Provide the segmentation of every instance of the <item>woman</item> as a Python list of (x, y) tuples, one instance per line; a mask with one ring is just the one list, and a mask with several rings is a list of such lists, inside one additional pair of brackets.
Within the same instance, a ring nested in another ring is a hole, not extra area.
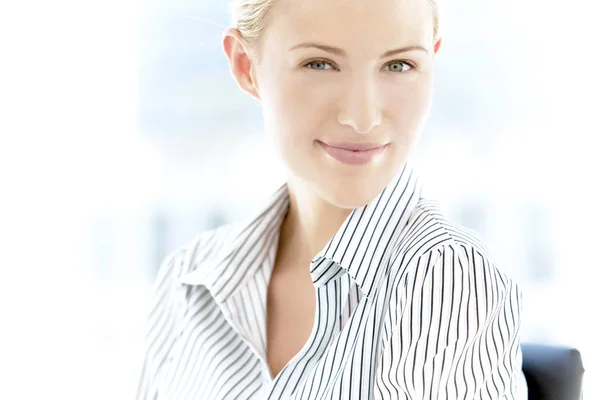
[(434, 203), (420, 197), (420, 186), (407, 161), (430, 109), (434, 57), (440, 47), (437, 8), (430, 0), (241, 0), (234, 5), (234, 27), (225, 32), (223, 44), (236, 83), (262, 104), (266, 131), (289, 172), (289, 180), (250, 221), (224, 226), (206, 233), (165, 259), (156, 284), (156, 298), (148, 326), (146, 357), (138, 399), (502, 399), (524, 398), (519, 339), (521, 296), (516, 284), (499, 271), (487, 250), (472, 232), (447, 222)]

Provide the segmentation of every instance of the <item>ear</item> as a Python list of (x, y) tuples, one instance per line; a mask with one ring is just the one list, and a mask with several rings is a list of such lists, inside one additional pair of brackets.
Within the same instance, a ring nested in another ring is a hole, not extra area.
[(443, 39), (439, 38), (438, 39), (434, 45), (434, 55), (437, 54), (441, 45), (442, 40)]
[(223, 39), (223, 49), (229, 61), (231, 73), (236, 82), (240, 88), (258, 100), (260, 100), (258, 89), (253, 71), (252, 59), (250, 54), (239, 31), (233, 28), (226, 29)]

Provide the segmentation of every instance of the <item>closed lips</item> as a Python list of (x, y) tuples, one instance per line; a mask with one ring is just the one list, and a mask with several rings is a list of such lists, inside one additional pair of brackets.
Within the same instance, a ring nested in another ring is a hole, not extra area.
[(371, 143), (336, 143), (328, 144), (320, 141), (318, 142), (326, 153), (331, 157), (344, 164), (351, 165), (360, 165), (368, 163), (375, 159), (379, 155), (387, 148), (387, 144)]
[(332, 147), (338, 149), (350, 151), (366, 151), (381, 148), (387, 145), (386, 144), (374, 143), (328, 143), (320, 142), (327, 146)]

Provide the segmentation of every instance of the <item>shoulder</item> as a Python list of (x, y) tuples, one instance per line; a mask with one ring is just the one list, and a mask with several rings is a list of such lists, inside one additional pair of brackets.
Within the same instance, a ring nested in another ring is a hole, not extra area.
[(420, 276), (424, 279), (429, 275), (434, 274), (437, 269), (444, 270), (444, 279), (455, 278), (465, 279), (477, 287), (482, 287), (490, 280), (497, 282), (502, 292), (515, 284), (500, 268), (493, 255), (478, 233), (473, 230), (460, 225), (451, 221), (445, 216), (437, 202), (432, 200), (421, 199), (415, 208), (392, 257), (392, 272), (405, 275)]
[(201, 233), (188, 242), (173, 250), (164, 257), (160, 266), (155, 285), (158, 286), (167, 282), (176, 283), (183, 277), (187, 275), (201, 270), (208, 260), (217, 257), (225, 250), (232, 241), (235, 235), (236, 228), (236, 224), (227, 224)]
[(463, 320), (468, 321), (470, 335), (475, 334), (494, 318), (511, 316), (510, 321), (502, 322), (508, 324), (506, 331), (513, 332), (519, 324), (522, 307), (522, 294), (516, 282), (502, 271), (488, 248), (477, 233), (472, 230), (451, 222), (442, 213), (438, 205), (431, 201), (424, 201), (419, 204), (406, 228), (406, 233), (401, 241), (403, 249), (392, 256), (387, 284), (393, 309), (391, 323), (397, 325), (406, 308), (417, 308), (419, 315), (460, 316), (447, 323), (460, 324)]

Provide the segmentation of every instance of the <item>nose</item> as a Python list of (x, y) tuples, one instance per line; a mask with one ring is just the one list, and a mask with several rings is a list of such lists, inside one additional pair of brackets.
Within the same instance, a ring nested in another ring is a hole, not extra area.
[(381, 124), (382, 120), (382, 114), (376, 83), (372, 78), (367, 78), (362, 76), (353, 80), (349, 88), (344, 94), (338, 116), (338, 122), (342, 125), (346, 125), (352, 127), (357, 133), (364, 134), (368, 133), (375, 127)]

